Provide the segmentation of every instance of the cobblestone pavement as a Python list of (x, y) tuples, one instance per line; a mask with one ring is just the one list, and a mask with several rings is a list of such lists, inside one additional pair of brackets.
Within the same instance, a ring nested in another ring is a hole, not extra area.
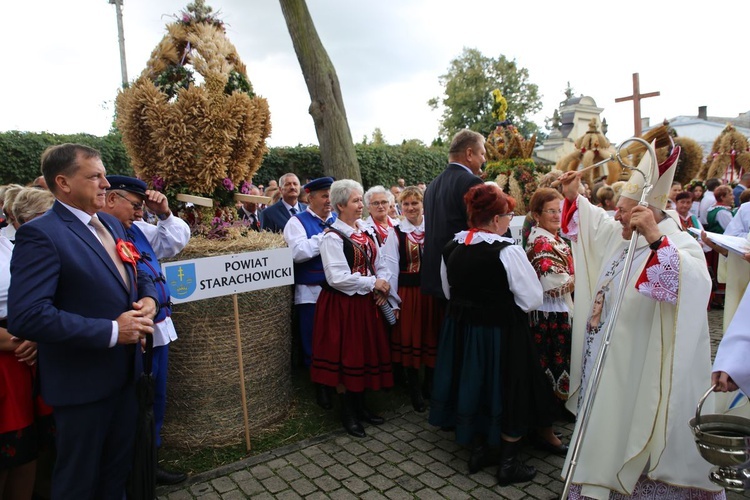
[[(341, 430), (291, 445), (190, 477), (187, 482), (177, 486), (158, 488), (159, 499), (177, 500), (188, 499), (301, 499), (405, 499), (409, 498), (430, 499), (490, 499), (547, 499), (558, 498), (564, 486), (560, 476), (563, 458), (527, 447), (523, 458), (538, 469), (537, 475), (531, 482), (504, 487), (498, 486), (494, 475), (496, 468), (492, 467), (470, 476), (466, 465), (468, 450), (454, 442), (453, 434), (439, 430), (427, 423), (427, 413), (418, 414), (408, 406), (385, 415), (388, 421), (380, 427), (366, 427), (367, 437), (363, 439), (351, 438)], [(710, 311), (709, 315), (714, 353), (721, 334), (721, 311)], [(558, 427), (563, 433), (565, 442), (569, 440), (574, 424), (565, 424)], [(750, 494), (727, 493), (727, 499), (750, 498)]]

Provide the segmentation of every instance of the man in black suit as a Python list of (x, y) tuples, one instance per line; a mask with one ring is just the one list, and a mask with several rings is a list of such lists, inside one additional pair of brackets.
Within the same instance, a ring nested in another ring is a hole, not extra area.
[(276, 203), (264, 209), (261, 213), (261, 225), (262, 229), (274, 232), (283, 232), (285, 226), (291, 216), (306, 210), (307, 205), (298, 202), (300, 191), (300, 183), (298, 177), (292, 173), (287, 173), (280, 178), (279, 183), (281, 194), (281, 199)]
[[(241, 216), (242, 220), (247, 222), (252, 230), (259, 231), (261, 230), (260, 214), (261, 212), (257, 203), (255, 202), (243, 201), (238, 214)], [(260, 197), (261, 193), (258, 187), (251, 185), (247, 194)]]
[(42, 155), (42, 170), (48, 186), (57, 199), (50, 211), (22, 226), (17, 233), (11, 265), (11, 281), (8, 298), (8, 329), (13, 335), (38, 342), (38, 363), (42, 397), (53, 407), (56, 426), (57, 457), (52, 480), (52, 497), (56, 499), (123, 499), (128, 474), (132, 466), (137, 408), (134, 382), (142, 370), (139, 341), (153, 332), (153, 318), (158, 308), (154, 284), (148, 275), (136, 270), (136, 263), (122, 247), (128, 238), (120, 221), (105, 213), (98, 213), (105, 204), (106, 189), (110, 186), (98, 151), (81, 145), (65, 144), (48, 148)]
[(458, 231), (468, 229), (466, 209), (463, 197), (470, 188), (483, 182), (479, 175), (485, 160), (485, 138), (479, 133), (466, 129), (457, 133), (452, 140), (449, 151), (449, 163), (445, 170), (428, 185), (424, 197), (425, 235), (424, 253), (422, 258), (421, 279), (421, 292), (445, 301), (440, 278), (440, 267), (442, 250)]

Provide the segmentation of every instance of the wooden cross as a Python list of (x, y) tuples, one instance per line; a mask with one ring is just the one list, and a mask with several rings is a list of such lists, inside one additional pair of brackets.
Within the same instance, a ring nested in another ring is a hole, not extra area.
[(642, 126), (641, 113), (640, 100), (646, 98), (659, 96), (661, 92), (653, 92), (642, 94), (640, 93), (639, 80), (639, 73), (633, 73), (633, 95), (614, 99), (616, 103), (632, 100), (634, 103), (634, 135), (638, 137), (642, 136)]

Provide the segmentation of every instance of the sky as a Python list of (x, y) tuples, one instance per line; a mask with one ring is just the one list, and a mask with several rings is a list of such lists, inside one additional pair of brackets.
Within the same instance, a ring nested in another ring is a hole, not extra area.
[[(529, 82), (538, 85), (544, 108), (532, 119), (542, 127), (563, 99), (569, 83), (575, 95), (592, 96), (609, 124), (608, 137), (615, 144), (633, 135), (633, 102), (615, 103), (615, 98), (632, 95), (632, 73), (639, 73), (641, 93), (660, 91), (660, 96), (642, 100), (642, 114), (654, 124), (679, 115), (697, 115), (699, 106), (707, 106), (709, 116), (734, 117), (750, 109), (748, 99), (747, 22), (750, 4), (744, 0), (713, 2), (640, 1), (564, 2), (557, 0), (506, 2), (487, 0), (306, 0), (315, 26), (338, 74), (353, 140), (358, 143), (380, 128), (389, 145), (416, 138), (428, 144), (438, 135), (441, 110), (431, 110), (426, 101), (444, 95), (439, 79), (465, 48), (475, 48), (488, 57), (513, 59), (529, 72)], [(111, 126), (121, 76), (115, 7), (106, 0), (32, 0), (5, 2), (0, 27), (0, 44), (4, 49), (0, 74), (0, 131), (16, 130), (105, 135)], [(308, 111), (310, 99), (278, 1), (272, 0), (208, 0), (225, 24), (228, 36), (245, 64), (255, 92), (269, 100), (272, 130), (269, 147), (318, 144), (313, 123)], [(128, 77), (133, 81), (143, 70), (152, 50), (165, 35), (165, 27), (187, 4), (189, 0), (124, 0), (123, 17)]]

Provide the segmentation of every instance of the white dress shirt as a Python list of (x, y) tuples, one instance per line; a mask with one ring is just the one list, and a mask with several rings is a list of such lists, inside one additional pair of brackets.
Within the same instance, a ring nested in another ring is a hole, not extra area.
[[(292, 255), (294, 263), (302, 263), (307, 261), (320, 255), (320, 243), (323, 239), (324, 233), (320, 233), (308, 238), (306, 231), (300, 220), (296, 217), (291, 217), (284, 228), (283, 236), (288, 246), (292, 251)], [(294, 302), (296, 304), (305, 304), (316, 303), (322, 287), (318, 285), (296, 284)], [(308, 207), (306, 211), (322, 222), (322, 219)]]

